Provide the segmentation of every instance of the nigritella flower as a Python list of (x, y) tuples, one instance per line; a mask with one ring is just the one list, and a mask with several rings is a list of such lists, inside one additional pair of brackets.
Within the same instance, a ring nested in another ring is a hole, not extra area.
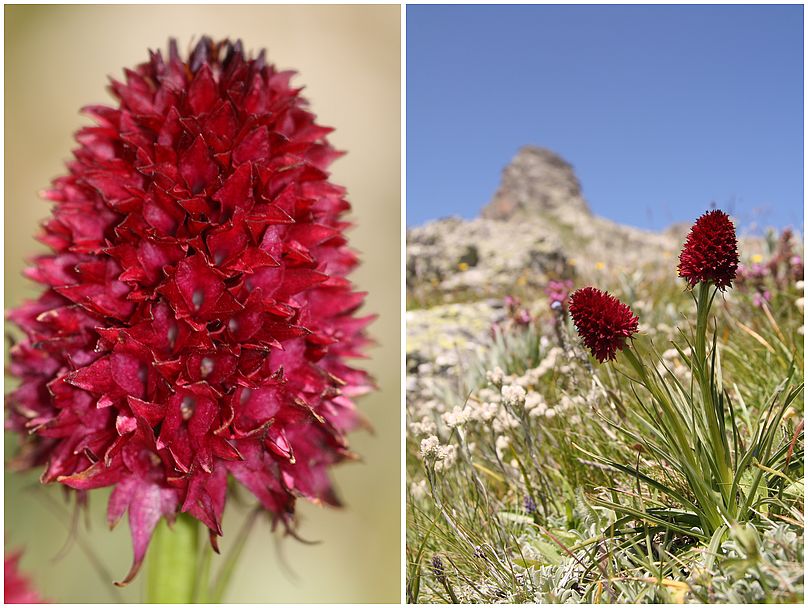
[(684, 277), (691, 287), (699, 283), (713, 283), (722, 291), (731, 286), (737, 272), (739, 261), (735, 228), (728, 215), (720, 210), (712, 210), (700, 216), (692, 227), (680, 254), (678, 270), (679, 276)]
[(327, 166), (340, 154), (325, 139), (331, 129), (318, 125), (287, 73), (244, 51), (241, 43), (203, 38), (186, 59), (172, 40), (166, 58), (159, 51), (110, 86), (117, 105), (84, 108), (98, 125), (81, 128), (68, 173), (43, 195), (56, 204), (40, 238), (52, 251), (37, 258), (26, 275), (45, 287), (41, 297), (9, 313), (26, 337), (11, 349), (11, 370), (22, 382), (9, 398), (10, 427), (26, 438), (17, 462), (24, 467), (44, 466), (42, 483), (59, 483), (82, 492), (112, 485), (107, 518), (112, 526), (128, 513), (135, 559), (125, 584), (137, 573), (158, 520), (186, 512), (209, 527), (212, 543), (220, 534), (229, 478), (251, 491), (277, 523), (293, 526), (295, 497), (336, 505), (338, 501), (327, 474), (332, 464), (352, 456), (344, 435), (360, 422), (352, 400), (372, 387), (368, 376), (345, 361), (361, 355), (370, 318), (355, 316), (364, 298), (345, 277), (359, 262), (346, 243), (344, 213), (349, 210), (344, 189), (328, 181)]
[(632, 337), (638, 331), (638, 317), (633, 314), (630, 308), (612, 295), (592, 287), (585, 287), (576, 291), (570, 296), (569, 311), (580, 336), (595, 358), (601, 363), (615, 358), (616, 352), (625, 348), (627, 339)]
[(21, 553), (17, 552), (9, 555), (4, 555), (4, 603), (9, 604), (26, 604), (45, 603), (31, 583), (27, 576), (21, 573), (18, 565)]

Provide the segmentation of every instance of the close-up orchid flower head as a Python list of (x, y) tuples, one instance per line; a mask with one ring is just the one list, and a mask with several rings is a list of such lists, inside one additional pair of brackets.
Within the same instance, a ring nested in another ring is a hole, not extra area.
[[(348, 445), (350, 431), (373, 428), (375, 415), (360, 413), (355, 400), (377, 388), (367, 365), (357, 365), (373, 343), (368, 328), (380, 310), (364, 306), (367, 294), (350, 277), (361, 264), (360, 254), (349, 246), (347, 231), (363, 217), (349, 202), (350, 193), (331, 177), (331, 164), (347, 152), (330, 143), (333, 128), (318, 121), (294, 71), (277, 68), (266, 49), (256, 49), (245, 39), (196, 35), (190, 43), (170, 36), (159, 49), (144, 50), (143, 61), (110, 78), (111, 104), (86, 104), (80, 111), (92, 121), (75, 132), (76, 147), (64, 173), (40, 194), (53, 205), (36, 238), (46, 248), (28, 259), (25, 277), (39, 286), (38, 293), (6, 311), (12, 337), (8, 369), (15, 383), (6, 398), (6, 425), (17, 445), (7, 465), (16, 472), (35, 471), (42, 485), (63, 488), (62, 510), (80, 509), (107, 487), (106, 522), (111, 529), (125, 519), (131, 538), (130, 567), (104, 583), (124, 587), (135, 581), (148, 555), (152, 565), (146, 586), (148, 601), (221, 601), (246, 530), (226, 525), (224, 514), (231, 509), (252, 509), (245, 522), (262, 521), (280, 537), (308, 538), (298, 515), (299, 502), (336, 507), (344, 505), (333, 478), (333, 465), (362, 458)], [(235, 548), (220, 566), (209, 554), (222, 552), (220, 540)], [(169, 576), (188, 581), (179, 591), (169, 591)], [(170, 568), (175, 555), (182, 555), (178, 573), (157, 572)], [(222, 572), (209, 583), (210, 564)]]

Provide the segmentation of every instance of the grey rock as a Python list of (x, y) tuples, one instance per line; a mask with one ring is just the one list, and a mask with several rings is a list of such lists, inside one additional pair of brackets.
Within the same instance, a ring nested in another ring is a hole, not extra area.
[(591, 210), (582, 195), (580, 183), (571, 164), (549, 149), (532, 146), (524, 146), (503, 171), (500, 185), (491, 202), (482, 210), (481, 217), (488, 219), (507, 220), (531, 218), (541, 214), (566, 214), (571, 212), (576, 214), (591, 215)]
[(442, 302), (462, 298), (474, 299), (511, 292), (516, 287), (540, 287), (552, 278), (586, 275), (592, 270), (608, 268), (610, 272), (632, 271), (646, 264), (664, 262), (669, 267), (683, 236), (678, 228), (659, 233), (622, 225), (593, 214), (582, 194), (580, 183), (571, 165), (551, 150), (529, 146), (521, 149), (504, 170), (499, 188), (480, 218), (466, 220), (454, 217), (431, 222), (407, 231), (407, 294), (414, 300), (429, 300), (424, 294), (439, 295)]

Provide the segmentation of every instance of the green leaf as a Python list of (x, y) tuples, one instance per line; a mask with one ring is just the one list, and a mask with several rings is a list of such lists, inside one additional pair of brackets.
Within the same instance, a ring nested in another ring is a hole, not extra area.
[(499, 518), (505, 521), (508, 521), (523, 525), (531, 526), (535, 526), (535, 524), (532, 517), (523, 514), (504, 511), (500, 511), (498, 514)]

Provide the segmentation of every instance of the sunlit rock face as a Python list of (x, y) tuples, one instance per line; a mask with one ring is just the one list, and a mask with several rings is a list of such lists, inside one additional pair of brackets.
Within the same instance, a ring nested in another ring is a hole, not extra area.
[(532, 146), (524, 146), (503, 170), (500, 185), (492, 200), (480, 213), (483, 218), (500, 220), (523, 219), (546, 213), (562, 215), (573, 213), (584, 215), (591, 215), (591, 211), (582, 194), (581, 185), (571, 164), (549, 149)]
[(667, 268), (665, 260), (672, 261), (683, 237), (682, 227), (658, 233), (623, 225), (593, 214), (582, 193), (582, 186), (571, 164), (550, 150), (525, 145), (502, 171), (501, 182), (491, 201), (481, 212), (481, 217), (468, 220), (454, 217), (441, 219), (409, 230), (407, 234), (407, 286), (411, 301), (438, 296), (441, 301), (503, 295), (517, 288), (540, 289), (551, 279), (589, 276), (593, 273), (617, 274), (653, 264), (659, 268)]

